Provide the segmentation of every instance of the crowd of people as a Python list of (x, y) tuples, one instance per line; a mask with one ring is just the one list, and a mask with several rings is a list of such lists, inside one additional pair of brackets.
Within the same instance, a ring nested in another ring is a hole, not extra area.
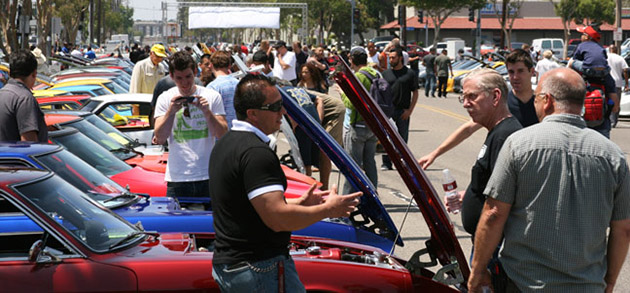
[[(630, 173), (623, 151), (607, 139), (619, 108), (619, 95), (628, 85), (627, 66), (614, 45), (607, 54), (600, 45), (597, 31), (589, 27), (582, 29), (582, 42), (566, 69), (552, 60), (549, 51), (536, 63), (528, 50), (516, 49), (504, 57), (511, 89), (497, 71), (490, 69), (473, 70), (463, 81), (463, 92), (459, 99), (471, 118), (431, 152), (417, 160), (425, 170), (439, 157), (484, 127), (488, 132), (472, 170), (469, 187), (445, 203), (448, 211), (461, 208), (462, 224), (473, 240), (472, 272), (468, 285), (471, 292), (478, 292), (490, 286), (498, 292), (540, 291), (612, 291), (630, 244)], [(322, 191), (315, 191), (315, 184), (298, 199), (285, 199), (286, 179), (277, 156), (268, 145), (268, 135), (278, 131), (285, 112), (281, 95), (275, 85), (279, 84), (337, 140), (364, 171), (374, 186), (379, 186), (376, 156), (377, 138), (345, 94), (329, 80), (333, 64), (329, 64), (325, 45), (309, 47), (299, 43), (261, 41), (257, 50), (238, 44), (224, 50), (213, 48), (195, 59), (191, 47), (173, 53), (161, 44), (131, 48), (130, 58), (134, 65), (129, 92), (152, 94), (154, 143), (168, 145), (169, 155), (165, 176), (168, 196), (211, 198), (216, 239), (212, 274), (222, 291), (277, 291), (279, 285), (289, 292), (304, 292), (288, 250), (289, 233), (325, 218), (348, 216), (356, 207), (362, 194), (346, 183), (339, 196), (335, 184), (330, 185), (331, 161), (293, 124), (308, 176), (319, 170)], [(404, 141), (408, 142), (410, 119), (419, 100), (418, 64), (423, 64), (426, 70), (424, 97), (447, 97), (446, 84), (453, 71), (446, 50), (438, 52), (433, 48), (424, 58), (408, 54), (398, 39), (394, 39), (379, 53), (372, 42), (340, 53), (367, 90), (380, 79), (388, 84), (393, 103), (391, 121)], [(31, 93), (39, 64), (34, 48), (10, 54), (11, 77), (0, 91), (0, 141), (47, 141), (47, 132), (42, 113)], [(611, 105), (612, 115), (601, 125), (589, 129), (581, 115), (588, 84), (602, 82)], [(238, 56), (254, 71), (237, 80), (232, 55)], [(392, 162), (383, 154), (380, 170), (393, 170)], [(74, 48), (65, 45), (60, 51), (73, 55)], [(536, 75), (539, 84), (533, 90), (531, 77)], [(89, 47), (83, 57), (94, 58)]]

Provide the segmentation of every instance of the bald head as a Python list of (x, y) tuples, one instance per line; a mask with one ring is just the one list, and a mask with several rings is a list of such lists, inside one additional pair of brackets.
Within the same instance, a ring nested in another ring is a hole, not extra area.
[(580, 75), (572, 69), (566, 68), (558, 68), (547, 72), (543, 75), (538, 86), (539, 88), (538, 93), (546, 93), (552, 95), (556, 101), (558, 111), (574, 114), (580, 114), (582, 109), (586, 93), (586, 89), (584, 81)]

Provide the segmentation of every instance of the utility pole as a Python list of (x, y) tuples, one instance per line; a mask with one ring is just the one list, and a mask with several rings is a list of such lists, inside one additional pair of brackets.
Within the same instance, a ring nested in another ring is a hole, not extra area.
[(94, 24), (93, 26), (94, 20), (94, 0), (90, 0), (89, 3), (89, 20), (88, 31), (89, 29), (88, 36), (88, 41), (87, 43), (88, 45), (92, 43), (93, 42)]
[(475, 55), (479, 58), (481, 58), (480, 47), (481, 49), (481, 9), (477, 9), (477, 19), (476, 38), (476, 45), (474, 49), (475, 51)]
[(351, 49), (354, 43), (354, 35), (355, 21), (358, 21), (356, 20), (355, 19), (355, 0), (351, 0), (351, 27), (350, 42), (350, 46), (349, 46)]
[[(618, 50), (620, 55), (621, 53), (620, 45), (623, 40), (622, 22), (621, 24), (622, 18), (621, 16), (622, 12), (622, 1), (620, 0), (615, 0), (616, 5), (615, 22), (615, 26), (617, 33), (619, 37), (614, 39), (614, 43)], [(615, 36), (615, 33), (613, 33), (613, 36)]]
[(102, 8), (102, 0), (97, 0), (97, 9), (96, 9), (98, 14), (97, 16), (97, 20), (96, 39), (96, 44), (94, 45), (100, 46), (101, 42), (103, 23), (102, 24), (104, 10)]
[(399, 5), (398, 8), (398, 20), (400, 28), (399, 31), (400, 40), (400, 44), (404, 46), (406, 43), (406, 6), (404, 5)]

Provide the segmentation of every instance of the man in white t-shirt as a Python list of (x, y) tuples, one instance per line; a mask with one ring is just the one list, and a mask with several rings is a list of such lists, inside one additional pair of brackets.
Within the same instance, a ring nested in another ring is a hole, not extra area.
[(553, 56), (553, 52), (551, 50), (547, 50), (543, 52), (543, 58), (539, 61), (537, 63), (535, 68), (537, 80), (538, 81), (542, 75), (548, 71), (552, 70), (553, 69), (561, 67), (558, 63), (552, 60)]
[(273, 76), (277, 77), (281, 79), (289, 81), (295, 86), (297, 83), (297, 77), (295, 69), (296, 63), (296, 58), (295, 53), (288, 50), (284, 41), (279, 41), (273, 46), (276, 50), (276, 54), (274, 60), (273, 72)]
[(220, 94), (214, 90), (195, 85), (195, 80), (197, 65), (191, 55), (183, 51), (174, 54), (169, 61), (169, 74), (177, 86), (161, 94), (158, 98), (155, 109), (155, 122), (154, 139), (157, 144), (163, 144), (168, 140), (169, 154), (165, 176), (167, 183), (167, 196), (178, 197), (198, 197), (200, 202), (209, 203), (208, 171), (210, 154), (216, 139), (220, 138), (227, 130), (227, 125), (223, 103)]
[[(614, 44), (609, 46), (609, 53), (607, 56), (608, 64), (611, 70), (610, 73), (615, 82), (616, 91), (618, 99), (621, 100), (622, 90), (628, 90), (628, 75), (626, 71), (629, 68), (623, 57), (618, 54), (619, 50)], [(613, 108), (610, 119), (612, 128), (616, 127), (618, 121), (619, 111), (619, 106)]]

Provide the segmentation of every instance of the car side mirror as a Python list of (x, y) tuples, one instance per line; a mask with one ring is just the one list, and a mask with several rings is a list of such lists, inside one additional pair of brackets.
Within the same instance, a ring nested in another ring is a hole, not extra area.
[(51, 253), (45, 249), (44, 241), (40, 240), (36, 240), (31, 246), (29, 250), (28, 261), (34, 263), (42, 263), (61, 262), (61, 259), (57, 256)]

